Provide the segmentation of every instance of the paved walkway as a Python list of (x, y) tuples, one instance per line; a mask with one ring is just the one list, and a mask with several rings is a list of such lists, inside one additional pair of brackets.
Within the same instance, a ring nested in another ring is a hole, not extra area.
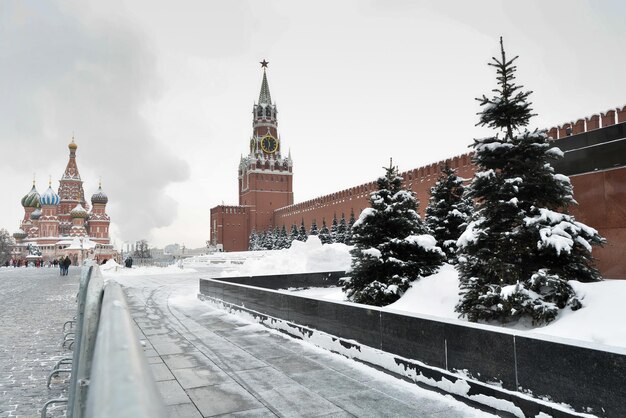
[[(24, 268), (14, 269), (0, 268), (0, 418), (20, 416), (25, 417), (39, 417), (39, 410), (46, 400), (66, 396), (67, 374), (61, 379), (54, 380), (50, 390), (46, 389), (47, 376), (59, 357), (71, 355), (69, 351), (61, 348), (62, 336), (62, 324), (75, 315), (76, 309), (75, 297), (78, 289), (79, 268), (71, 266), (69, 276), (61, 277), (58, 270), (53, 268)], [(65, 408), (52, 408), (50, 416), (60, 416)]]
[(146, 352), (159, 388), (164, 397), (171, 417), (195, 417), (232, 416), (261, 417), (270, 416), (293, 417), (453, 417), (491, 416), (445, 396), (423, 389), (337, 355), (332, 354), (266, 329), (260, 325), (247, 323), (194, 298), (197, 291), (197, 277), (182, 276), (175, 278), (155, 277), (117, 279), (124, 285), (138, 329), (146, 340)]
[[(146, 342), (146, 355), (171, 417), (202, 417), (225, 416), (259, 417), (270, 416), (293, 417), (389, 417), (457, 417), (490, 416), (453, 399), (388, 376), (363, 365), (268, 330), (260, 325), (246, 323), (197, 299), (198, 273), (176, 275), (115, 277), (124, 287), (140, 335)], [(0, 417), (38, 417), (40, 408), (46, 400), (66, 395), (67, 378), (55, 380), (50, 391), (45, 387), (47, 375), (57, 359), (70, 353), (60, 347), (62, 323), (76, 313), (75, 297), (78, 285), (78, 268), (72, 269), (69, 277), (59, 277), (56, 269), (0, 269)], [(62, 408), (53, 409), (50, 416), (64, 416)]]

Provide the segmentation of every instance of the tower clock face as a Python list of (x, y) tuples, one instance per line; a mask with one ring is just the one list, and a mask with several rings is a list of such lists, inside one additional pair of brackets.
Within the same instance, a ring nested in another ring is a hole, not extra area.
[(278, 143), (276, 139), (270, 135), (267, 135), (261, 138), (261, 147), (263, 151), (269, 154), (272, 154), (276, 152), (278, 148)]

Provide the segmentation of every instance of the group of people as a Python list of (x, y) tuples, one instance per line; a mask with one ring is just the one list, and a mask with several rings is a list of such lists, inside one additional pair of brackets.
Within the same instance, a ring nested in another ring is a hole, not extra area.
[(133, 260), (130, 256), (126, 258), (124, 263), (126, 268), (132, 268)]
[(64, 276), (68, 275), (69, 269), (69, 268), (72, 263), (68, 255), (64, 257), (61, 257), (58, 261), (56, 260), (54, 261), (55, 265), (57, 262), (60, 269), (60, 276)]

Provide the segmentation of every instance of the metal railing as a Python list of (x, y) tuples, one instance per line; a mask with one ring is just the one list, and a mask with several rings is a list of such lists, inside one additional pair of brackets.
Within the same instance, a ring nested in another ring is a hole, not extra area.
[(90, 379), (86, 417), (99, 417), (132, 418), (136, 417), (157, 418), (166, 416), (164, 407), (141, 346), (136, 335), (130, 313), (121, 288), (119, 284), (111, 281), (106, 284), (102, 305), (100, 325), (98, 329)]
[(67, 403), (67, 418), (96, 417), (114, 417), (118, 418), (131, 417), (165, 417), (165, 410), (138, 338), (133, 329), (133, 322), (121, 287), (116, 282), (110, 282), (105, 285), (98, 266), (84, 266), (81, 275), (77, 300), (78, 304), (71, 362), (71, 369), (62, 369), (55, 367), (48, 380), (48, 386), (53, 375), (62, 372), (71, 372), (70, 382), (67, 399), (63, 398), (50, 400), (42, 408), (41, 417), (46, 418), (47, 408), (50, 404)]

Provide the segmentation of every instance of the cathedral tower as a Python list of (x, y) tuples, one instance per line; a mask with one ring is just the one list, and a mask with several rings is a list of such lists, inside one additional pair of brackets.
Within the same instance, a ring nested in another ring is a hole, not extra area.
[(293, 204), (292, 173), (292, 161), (290, 155), (284, 157), (282, 153), (282, 141), (278, 132), (277, 107), (272, 101), (267, 78), (267, 63), (264, 59), (261, 63), (263, 70), (263, 77), (258, 102), (253, 105), (252, 135), (249, 142), (249, 152), (247, 156), (241, 158), (238, 175), (239, 183), (239, 205), (249, 207), (250, 221), (247, 232), (248, 236), (252, 230), (263, 231), (278, 225), (273, 225), (273, 213), (275, 209)]
[(40, 197), (41, 211), (41, 215), (39, 218), (39, 238), (45, 239), (48, 238), (52, 242), (56, 242), (59, 238), (59, 219), (57, 215), (60, 201), (59, 194), (55, 193), (51, 186), (51, 181), (48, 188)]
[(90, 237), (95, 241), (101, 243), (109, 244), (109, 234), (110, 218), (106, 211), (106, 206), (108, 202), (108, 196), (103, 192), (101, 183), (96, 193), (91, 197), (92, 209), (88, 216), (89, 232)]
[(58, 192), (60, 197), (59, 214), (59, 222), (60, 235), (69, 235), (73, 223), (70, 211), (80, 204), (84, 208), (88, 208), (87, 204), (84, 197), (83, 183), (79, 173), (76, 161), (76, 154), (77, 146), (72, 137), (72, 141), (68, 146), (70, 153), (68, 162), (64, 173), (60, 181)]

